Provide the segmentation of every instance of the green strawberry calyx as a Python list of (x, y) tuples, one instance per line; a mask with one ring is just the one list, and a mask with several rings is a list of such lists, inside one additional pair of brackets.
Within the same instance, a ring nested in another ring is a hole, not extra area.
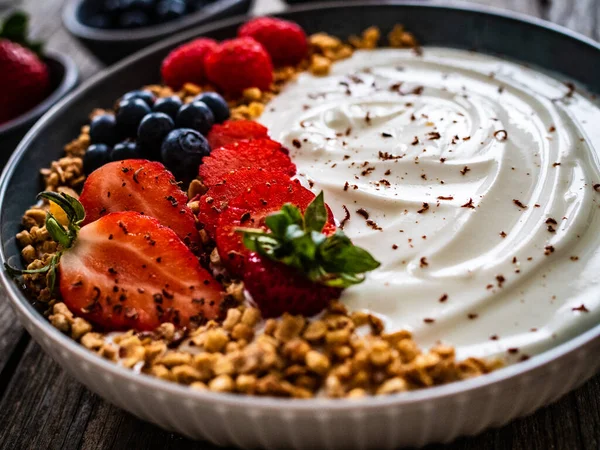
[(29, 31), (29, 17), (25, 12), (17, 11), (7, 17), (4, 22), (0, 26), (0, 39), (6, 39), (28, 48), (40, 56), (42, 55), (43, 44), (40, 42), (29, 41), (28, 37)]
[(328, 236), (322, 232), (328, 218), (328, 213), (325, 205), (323, 191), (309, 205), (303, 215), (299, 208), (289, 203), (282, 206), (281, 210), (268, 216), (265, 220), (267, 231), (254, 228), (238, 228), (237, 231), (243, 234), (243, 242), (248, 249), (270, 259), (298, 269), (312, 281), (332, 287), (345, 288), (363, 282), (365, 278), (365, 273), (377, 268), (381, 265), (368, 251), (353, 244), (343, 231), (338, 229), (334, 234)]

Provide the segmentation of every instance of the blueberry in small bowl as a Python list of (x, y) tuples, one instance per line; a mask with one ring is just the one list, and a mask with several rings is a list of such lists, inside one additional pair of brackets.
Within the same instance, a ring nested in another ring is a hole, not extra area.
[(253, 0), (68, 0), (63, 11), (63, 22), (68, 31), (83, 43), (103, 62), (110, 64), (153, 43), (184, 30), (212, 21), (236, 15), (247, 14)]

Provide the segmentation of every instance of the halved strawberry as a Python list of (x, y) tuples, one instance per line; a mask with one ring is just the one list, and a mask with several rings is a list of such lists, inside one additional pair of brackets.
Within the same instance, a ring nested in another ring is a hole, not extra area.
[(86, 214), (84, 225), (95, 221), (109, 213), (123, 211), (133, 211), (158, 219), (161, 224), (170, 228), (192, 249), (196, 250), (200, 244), (200, 239), (196, 227), (196, 221), (193, 213), (187, 205), (188, 197), (180, 188), (172, 174), (161, 163), (144, 160), (124, 160), (106, 164), (89, 175), (85, 183), (79, 200), (83, 204)]
[[(214, 238), (220, 214), (226, 209), (230, 201), (239, 195), (250, 192), (252, 188), (260, 184), (290, 185), (290, 176), (280, 171), (267, 170), (262, 168), (242, 168), (224, 174), (218, 182), (209, 188), (207, 193), (200, 198), (199, 203), (199, 207), (198, 220), (204, 227), (210, 237)], [(293, 183), (298, 183), (298, 181), (293, 181)]]
[(268, 129), (257, 122), (249, 120), (242, 120), (232, 121), (230, 120), (223, 123), (214, 125), (208, 134), (207, 138), (212, 149), (216, 149), (220, 147), (238, 142), (242, 140), (258, 139), (263, 138), (268, 138)]
[(156, 219), (133, 212), (120, 212), (109, 214), (80, 229), (75, 245), (64, 253), (60, 261), (60, 289), (63, 300), (72, 312), (108, 330), (123, 330), (131, 328), (138, 330), (152, 330), (164, 322), (171, 322), (178, 326), (186, 326), (192, 322), (200, 323), (206, 319), (216, 319), (219, 315), (222, 298), (221, 287), (205, 269), (201, 268), (198, 260), (172, 230), (161, 225)]
[[(286, 184), (270, 184), (266, 183), (254, 186), (250, 192), (244, 192), (231, 201), (228, 208), (220, 215), (215, 237), (218, 251), (222, 262), (232, 275), (239, 277), (243, 275), (243, 269), (244, 261), (250, 252), (244, 245), (241, 234), (236, 230), (241, 227), (252, 228), (264, 228), (266, 217), (280, 210), (284, 204), (289, 203), (297, 206), (303, 213), (315, 197), (311, 191), (291, 180)], [(333, 218), (329, 210), (328, 227), (335, 229)]]
[(160, 224), (159, 220), (133, 212), (121, 212), (111, 213), (85, 226), (81, 226), (86, 213), (80, 202), (65, 193), (43, 192), (37, 197), (52, 201), (63, 209), (68, 219), (66, 226), (60, 224), (51, 212), (47, 214), (45, 224), (50, 237), (60, 245), (60, 251), (53, 255), (48, 264), (40, 269), (22, 270), (6, 267), (12, 275), (47, 273), (48, 289), (53, 290), (58, 276), (60, 291), (63, 300), (72, 312), (109, 331), (133, 328), (139, 331), (152, 330), (164, 322), (170, 322), (177, 326), (195, 325), (220, 316), (222, 303), (225, 296), (219, 283), (205, 270), (201, 267), (197, 258), (172, 230)]
[(256, 139), (249, 141), (242, 141), (222, 147), (212, 151), (210, 156), (204, 158), (199, 173), (205, 185), (209, 186), (213, 186), (219, 182), (225, 174), (243, 168), (262, 167), (269, 170), (280, 171), (290, 176), (296, 175), (296, 167), (292, 162), (288, 155), (284, 153), (283, 148), (280, 144), (269, 139)]

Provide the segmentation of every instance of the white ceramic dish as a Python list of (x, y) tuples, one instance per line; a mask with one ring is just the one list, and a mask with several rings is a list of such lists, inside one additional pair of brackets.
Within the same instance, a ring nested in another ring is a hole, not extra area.
[[(162, 427), (198, 439), (205, 439), (217, 444), (253, 448), (392, 448), (450, 441), (459, 436), (476, 434), (488, 427), (499, 426), (552, 402), (594, 375), (600, 367), (600, 324), (565, 343), (526, 361), (468, 381), (396, 395), (355, 400), (291, 400), (199, 392), (177, 385), (134, 373), (98, 357), (53, 328), (27, 300), (16, 284), (3, 271), (0, 278), (21, 322), (34, 338), (57, 362), (82, 383), (112, 403)], [(600, 46), (566, 30), (540, 22), (482, 9), (443, 6), (435, 3), (389, 1), (367, 4), (346, 2), (297, 9), (284, 15), (312, 31), (322, 30), (346, 36), (374, 24), (386, 29), (396, 22), (402, 22), (427, 44), (469, 48), (474, 45), (488, 52), (497, 52), (538, 65), (584, 84), (593, 91), (599, 91)], [(63, 143), (76, 133), (80, 121), (69, 118), (82, 116), (94, 106), (106, 104), (126, 90), (156, 80), (152, 71), (170, 48), (199, 34), (221, 38), (231, 35), (243, 19), (235, 19), (178, 36), (148, 49), (95, 77), (58, 105), (32, 129), (13, 156), (2, 175), (0, 195), (1, 261), (18, 264), (19, 257), (14, 235), (18, 229), (19, 217), (33, 199), (38, 188), (26, 169), (43, 167), (59, 155)], [(453, 31), (443, 31), (443, 24), (453, 23)], [(556, 53), (552, 57), (547, 53), (550, 48)], [(502, 43), (493, 37), (502, 35)]]

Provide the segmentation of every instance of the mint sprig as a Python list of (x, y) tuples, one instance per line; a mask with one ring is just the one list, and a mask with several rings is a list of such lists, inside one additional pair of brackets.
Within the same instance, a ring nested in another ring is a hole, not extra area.
[(14, 268), (5, 263), (5, 268), (10, 275), (15, 277), (25, 274), (48, 273), (48, 288), (53, 292), (56, 281), (56, 273), (60, 259), (64, 251), (72, 247), (77, 238), (77, 235), (85, 218), (85, 212), (82, 204), (75, 198), (65, 193), (58, 193), (50, 191), (39, 193), (37, 198), (49, 200), (57, 204), (65, 213), (68, 219), (68, 223), (66, 228), (60, 224), (54, 215), (49, 212), (46, 215), (45, 225), (50, 237), (62, 247), (57, 253), (53, 255), (47, 265), (38, 269), (20, 269)]
[(303, 215), (299, 208), (289, 203), (282, 206), (281, 210), (268, 216), (265, 220), (265, 224), (270, 231), (251, 228), (238, 228), (237, 231), (243, 234), (244, 245), (250, 250), (270, 259), (295, 268), (305, 274), (311, 281), (334, 287), (345, 288), (364, 281), (366, 272), (376, 269), (380, 265), (367, 250), (354, 245), (348, 237), (339, 228), (332, 236), (321, 233), (328, 219), (328, 212), (325, 206), (323, 191), (310, 203)]

